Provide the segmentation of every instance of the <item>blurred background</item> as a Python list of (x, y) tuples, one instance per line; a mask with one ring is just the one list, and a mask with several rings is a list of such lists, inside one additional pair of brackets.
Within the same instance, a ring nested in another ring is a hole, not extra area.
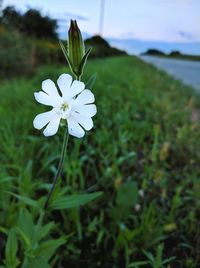
[[(83, 268), (200, 268), (200, 263), (200, 104), (199, 92), (200, 88), (200, 0), (194, 0), (23, 0), (0, 0), (0, 175), (0, 268), (64, 268), (68, 267)], [(88, 60), (82, 80), (86, 83), (96, 78), (95, 84), (90, 82), (90, 88), (94, 94), (98, 112), (94, 119), (94, 128), (81, 140), (70, 137), (62, 178), (57, 186), (52, 201), (61, 200), (60, 205), (47, 213), (36, 244), (33, 235), (39, 214), (57, 168), (63, 136), (64, 128), (60, 127), (56, 136), (45, 138), (41, 132), (33, 128), (33, 120), (36, 115), (50, 109), (43, 105), (36, 104), (33, 93), (41, 90), (41, 82), (49, 78), (56, 82), (60, 74), (70, 72), (58, 42), (59, 38), (67, 47), (67, 34), (71, 19), (76, 19), (85, 39), (86, 46), (93, 48)], [(71, 203), (70, 199), (73, 195), (77, 196)]]
[(41, 12), (41, 16), (48, 16), (52, 19), (55, 19), (57, 24), (56, 32), (60, 39), (67, 39), (66, 30), (71, 18), (77, 19), (85, 38), (98, 34), (102, 35), (112, 44), (125, 50), (130, 53), (137, 54), (144, 52), (149, 48), (153, 48), (161, 50), (166, 53), (176, 50), (186, 54), (200, 54), (200, 35), (198, 26), (200, 22), (199, 15), (200, 2), (196, 0), (190, 0), (162, 1), (156, 0), (144, 1), (118, 0), (117, 2), (113, 0), (97, 0), (84, 2), (80, 0), (74, 1), (61, 1), (56, 2), (49, 0), (43, 2), (35, 0), (30, 1), (22, 0), (17, 1), (11, 0), (3, 0), (2, 7), (10, 6), (14, 6), (16, 10), (22, 15), (26, 13), (28, 9), (36, 9)]
[[(1, 0), (1, 26), (0, 30), (1, 38), (1, 68), (0, 73), (4, 70), (9, 71), (10, 66), (15, 66), (15, 57), (22, 61), (20, 70), (16, 68), (17, 72), (28, 71), (41, 62), (57, 61), (61, 61), (57, 39), (66, 40), (70, 19), (76, 19), (82, 31), (84, 37), (88, 46), (94, 45), (92, 57), (103, 57), (111, 55), (127, 53), (137, 55), (143, 54), (174, 57), (178, 58), (195, 59), (199, 59), (200, 51), (200, 33), (198, 25), (200, 24), (199, 12), (200, 4), (198, 0), (191, 0), (161, 1), (157, 0), (143, 1), (133, 1), (129, 0), (123, 1), (105, 0), (83, 1), (79, 0), (75, 1), (67, 1), (61, 0), (57, 2), (49, 0), (43, 2), (35, 0), (30, 1), (22, 0), (17, 1), (11, 0)], [(22, 67), (27, 64), (22, 59), (28, 52), (30, 61), (28, 66)], [(13, 57), (14, 50), (20, 48), (22, 53)], [(9, 44), (5, 51), (6, 42), (14, 44), (10, 49)], [(10, 39), (9, 38), (11, 32), (13, 33)], [(23, 39), (23, 44), (19, 43)]]

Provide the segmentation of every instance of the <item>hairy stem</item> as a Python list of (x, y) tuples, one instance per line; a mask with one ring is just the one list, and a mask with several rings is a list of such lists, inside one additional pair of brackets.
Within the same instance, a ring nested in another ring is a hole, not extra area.
[(46, 201), (44, 205), (44, 210), (46, 210), (48, 208), (49, 202), (56, 186), (58, 181), (58, 179), (62, 173), (64, 160), (65, 158), (66, 152), (68, 141), (69, 136), (67, 128), (66, 127), (65, 135), (64, 133), (64, 138), (62, 148), (60, 159), (57, 171), (54, 178), (52, 187), (51, 188), (48, 194)]

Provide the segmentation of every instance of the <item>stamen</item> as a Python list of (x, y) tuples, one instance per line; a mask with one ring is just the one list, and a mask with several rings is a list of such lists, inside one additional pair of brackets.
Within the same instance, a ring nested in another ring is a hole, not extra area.
[(69, 107), (70, 106), (66, 103), (63, 103), (61, 106), (61, 110), (63, 110), (65, 112)]

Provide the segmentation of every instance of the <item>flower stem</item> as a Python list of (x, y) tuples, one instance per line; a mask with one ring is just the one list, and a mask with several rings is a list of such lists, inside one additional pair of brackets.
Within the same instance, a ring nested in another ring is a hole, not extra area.
[(81, 81), (81, 76), (76, 76), (76, 80)]
[(61, 174), (63, 169), (63, 165), (66, 153), (67, 145), (68, 145), (68, 141), (69, 135), (67, 127), (64, 135), (64, 138), (62, 148), (60, 159), (57, 171), (54, 178), (52, 187), (51, 188), (48, 194), (46, 201), (44, 205), (44, 209), (45, 211), (48, 207), (50, 199), (52, 195), (57, 184), (58, 178), (59, 178)]

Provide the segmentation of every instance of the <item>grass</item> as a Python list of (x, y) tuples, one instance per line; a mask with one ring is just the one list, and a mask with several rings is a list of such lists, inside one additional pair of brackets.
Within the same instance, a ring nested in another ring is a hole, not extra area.
[[(46, 227), (46, 238), (41, 238), (41, 242), (54, 238), (67, 239), (56, 241), (59, 247), (54, 255), (48, 258), (50, 267), (102, 267), (106, 268), (131, 267), (200, 267), (199, 245), (200, 229), (199, 223), (200, 209), (200, 171), (199, 167), (200, 151), (199, 96), (190, 88), (184, 86), (164, 73), (134, 57), (126, 56), (88, 62), (84, 79), (85, 83), (91, 74), (97, 73), (98, 77), (93, 91), (95, 95), (98, 112), (94, 119), (95, 128), (87, 134), (85, 138), (80, 140), (70, 137), (67, 157), (61, 182), (54, 196), (62, 194), (68, 196), (79, 193), (85, 198), (84, 194), (103, 190), (104, 194), (84, 206), (54, 211), (46, 216), (45, 223), (51, 222), (51, 226)], [(64, 130), (60, 128), (58, 135), (50, 138), (43, 137), (41, 132), (33, 129), (32, 122), (35, 115), (47, 109), (34, 101), (33, 92), (40, 89), (41, 81), (49, 77), (55, 81), (60, 74), (69, 70), (58, 66), (42, 66), (33, 77), (6, 79), (1, 80), (0, 97), (0, 164), (0, 248), (2, 265), (6, 256), (5, 247), (10, 228), (23, 226), (23, 220), (28, 219), (30, 225), (36, 223), (38, 215), (38, 204), (42, 203), (49, 187), (56, 169)], [(25, 252), (33, 256), (38, 256), (35, 250), (26, 249), (24, 236), (17, 232), (17, 242), (11, 244), (18, 244), (16, 252), (19, 263), (23, 259)], [(42, 264), (42, 254), (38, 262), (26, 267), (49, 267)], [(21, 265), (11, 266), (4, 264), (4, 267), (21, 267)], [(9, 238), (13, 238), (12, 230)], [(30, 219), (30, 213), (34, 219)]]

